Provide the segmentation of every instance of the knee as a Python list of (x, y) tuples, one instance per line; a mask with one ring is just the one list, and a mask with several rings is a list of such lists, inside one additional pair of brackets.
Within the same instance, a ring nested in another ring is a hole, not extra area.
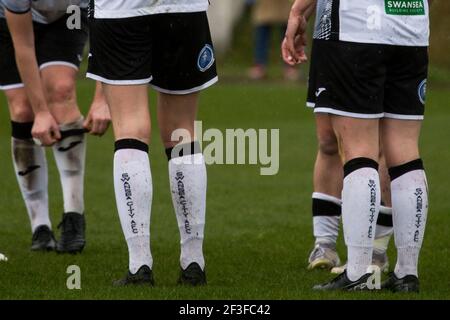
[(11, 116), (11, 120), (18, 122), (24, 123), (25, 122), (32, 122), (34, 119), (34, 115), (31, 106), (30, 106), (26, 97), (19, 96), (17, 97), (9, 97), (8, 100)]
[(57, 81), (49, 83), (47, 87), (48, 99), (50, 103), (57, 104), (63, 104), (70, 101), (74, 100), (75, 94), (75, 82), (71, 79), (60, 79)]
[(26, 122), (32, 122), (34, 119), (34, 114), (32, 110), (28, 106), (22, 107), (12, 109), (11, 119), (14, 121), (23, 123)]
[(339, 154), (339, 148), (338, 143), (336, 137), (333, 132), (327, 132), (329, 133), (319, 135), (318, 140), (319, 148), (319, 152), (327, 156), (335, 156)]

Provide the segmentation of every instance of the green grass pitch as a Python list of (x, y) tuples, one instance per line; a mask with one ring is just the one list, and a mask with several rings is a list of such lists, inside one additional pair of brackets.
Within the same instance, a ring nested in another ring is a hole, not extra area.
[[(312, 171), (316, 148), (313, 115), (304, 106), (305, 88), (296, 86), (271, 83), (258, 85), (250, 84), (220, 84), (202, 94), (200, 118), (204, 121), (204, 128), (280, 128), (280, 172), (277, 176), (261, 177), (257, 166), (209, 166), (208, 171), (209, 182), (205, 249), (209, 284), (203, 288), (181, 288), (176, 285), (179, 268), (179, 236), (169, 194), (166, 160), (156, 126), (150, 152), (154, 184), (154, 195), (151, 232), (156, 288), (113, 288), (111, 282), (124, 274), (127, 268), (127, 251), (116, 211), (112, 179), (113, 140), (111, 131), (103, 138), (89, 137), (85, 190), (87, 225), (87, 247), (81, 256), (31, 253), (29, 249), (31, 237), (28, 219), (15, 178), (11, 161), (9, 116), (4, 98), (0, 96), (0, 159), (2, 167), (0, 187), (0, 251), (9, 257), (9, 262), (0, 264), (0, 299), (401, 299), (450, 299), (450, 253), (448, 244), (450, 223), (449, 178), (450, 149), (449, 144), (450, 131), (449, 92), (430, 85), (426, 119), (422, 141), (423, 156), (428, 171), (431, 196), (431, 203), (426, 237), (420, 264), (422, 292), (417, 295), (394, 295), (387, 293), (315, 293), (310, 289), (314, 284), (330, 279), (328, 272), (306, 272), (307, 257), (313, 244), (310, 207), (312, 188)], [(62, 200), (58, 176), (51, 153), (49, 151), (50, 179), (49, 189), (51, 213), (54, 229), (58, 223), (62, 212)], [(73, 264), (81, 266), (81, 290), (67, 290), (66, 285), (66, 268)], [(80, 104), (83, 110), (87, 110), (93, 90), (93, 83), (82, 80), (78, 86)], [(345, 248), (340, 238), (339, 249), (341, 258), (345, 259)], [(395, 251), (391, 242), (390, 261), (395, 263)], [(152, 113), (155, 121), (154, 95), (152, 95)]]

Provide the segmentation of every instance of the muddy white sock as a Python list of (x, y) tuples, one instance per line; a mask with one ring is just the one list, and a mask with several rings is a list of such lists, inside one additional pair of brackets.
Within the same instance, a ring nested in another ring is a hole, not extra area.
[(341, 200), (335, 197), (321, 193), (314, 192), (313, 195), (313, 203), (312, 207), (313, 217), (313, 226), (314, 236), (316, 239), (315, 244), (330, 243), (335, 245), (339, 234), (339, 230), (341, 211)]
[(153, 261), (150, 249), (150, 225), (152, 194), (152, 179), (148, 154), (148, 146), (140, 141), (131, 139), (118, 140), (115, 145), (116, 149), (114, 159), (114, 184), (117, 207), (123, 232), (128, 246), (129, 258), (129, 269), (131, 273), (135, 274), (142, 266), (146, 265), (152, 268)]
[(394, 233), (395, 241), (398, 252), (397, 263), (395, 269), (395, 273), (397, 277), (402, 278), (407, 275), (413, 275), (418, 276), (418, 262), (420, 250), (422, 246), (426, 224), (428, 211), (428, 189), (426, 176), (422, 160), (419, 159), (400, 166), (396, 167), (390, 169), (393, 212)]
[(365, 274), (372, 261), (373, 243), (375, 236), (376, 223), (379, 211), (380, 203), (380, 181), (378, 171), (378, 164), (373, 160), (366, 158), (357, 158), (348, 162), (344, 168), (345, 174), (342, 197), (342, 212), (345, 240), (348, 250), (347, 275), (351, 281), (355, 281)]
[(11, 142), (13, 163), (17, 179), (25, 204), (30, 221), (32, 232), (34, 232), (38, 226), (47, 225), (51, 230), (51, 223), (49, 218), (48, 195), (48, 174), (46, 157), (44, 148), (35, 144), (32, 139), (31, 132), (33, 123), (22, 123), (12, 122), (13, 136)]
[[(54, 156), (59, 173), (63, 193), (64, 203), (64, 212), (75, 212), (80, 214), (84, 214), (84, 180), (86, 149), (86, 139), (85, 134), (80, 134), (82, 135), (70, 136), (56, 143), (53, 147)], [(65, 131), (83, 128), (83, 118), (73, 123), (59, 126), (61, 131)]]
[(169, 160), (169, 174), (171, 193), (179, 229), (181, 249), (180, 260), (181, 267), (185, 269), (192, 263), (197, 263), (203, 270), (205, 266), (205, 261), (203, 253), (203, 246), (206, 206), (207, 177), (205, 161), (203, 156), (200, 152), (200, 148), (197, 142), (166, 150)]

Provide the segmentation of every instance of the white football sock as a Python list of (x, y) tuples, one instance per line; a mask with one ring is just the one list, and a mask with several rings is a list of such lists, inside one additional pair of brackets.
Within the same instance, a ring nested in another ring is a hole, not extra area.
[[(54, 156), (58, 170), (59, 171), (64, 201), (64, 213), (73, 212), (83, 214), (84, 212), (84, 180), (86, 149), (86, 138), (84, 133), (83, 135), (71, 136), (56, 143), (53, 147)], [(64, 131), (83, 128), (83, 117), (81, 119), (73, 123), (60, 126), (60, 130)]]
[(152, 180), (149, 157), (147, 152), (148, 148), (145, 144), (136, 140), (119, 140), (116, 144), (116, 150), (114, 158), (114, 184), (117, 206), (123, 232), (128, 246), (129, 256), (129, 269), (131, 273), (135, 274), (142, 266), (146, 265), (153, 268), (153, 260), (150, 249), (150, 226), (152, 191)]
[(48, 195), (48, 174), (46, 157), (44, 148), (35, 144), (32, 139), (25, 140), (12, 138), (12, 147), (13, 163), (16, 175), (19, 185), (28, 213), (31, 225), (32, 233), (41, 225), (47, 225), (51, 230), (51, 223), (49, 218)]
[(318, 244), (326, 243), (335, 245), (338, 237), (341, 212), (341, 200), (335, 197), (321, 193), (315, 192), (313, 195), (313, 232), (316, 239), (315, 243)]
[(416, 160), (401, 166), (390, 169), (393, 211), (394, 233), (395, 241), (398, 252), (397, 263), (395, 269), (395, 273), (398, 278), (402, 278), (407, 275), (411, 275), (418, 276), (418, 262), (420, 250), (423, 242), (428, 210), (428, 189), (426, 175), (421, 160)]
[(348, 250), (347, 275), (351, 281), (355, 281), (367, 273), (367, 269), (371, 264), (372, 260), (373, 244), (377, 219), (380, 205), (380, 181), (377, 169), (378, 165), (374, 160), (363, 158), (358, 158), (348, 162), (345, 166), (345, 174), (342, 197), (342, 212), (345, 240)]
[(173, 158), (169, 162), (169, 175), (172, 198), (178, 223), (180, 234), (181, 251), (180, 260), (181, 267), (185, 269), (193, 262), (198, 263), (203, 270), (205, 266), (205, 260), (203, 254), (203, 245), (206, 207), (207, 175), (205, 161), (201, 152), (196, 154)]

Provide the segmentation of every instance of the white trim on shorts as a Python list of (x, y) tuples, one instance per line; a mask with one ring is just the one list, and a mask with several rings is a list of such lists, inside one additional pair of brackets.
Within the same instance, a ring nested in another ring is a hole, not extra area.
[(424, 120), (424, 116), (422, 115), (405, 115), (389, 113), (385, 113), (384, 116), (385, 118), (403, 120), (413, 120), (420, 121)]
[[(74, 69), (78, 71), (79, 70), (78, 66), (72, 63), (64, 61), (51, 61), (49, 62), (43, 63), (43, 64), (39, 66), (39, 70), (42, 70), (48, 67), (53, 66), (66, 66)], [(16, 84), (7, 85), (3, 86), (0, 86), (0, 90), (3, 91), (11, 90), (16, 89), (23, 88), (26, 86), (22, 83), (18, 83)]]
[(327, 113), (342, 116), (354, 118), (367, 119), (379, 119), (383, 118), (385, 114), (384, 113), (372, 114), (366, 114), (349, 112), (338, 110), (332, 108), (322, 107), (318, 107), (314, 109), (314, 113)]
[(174, 95), (185, 95), (201, 91), (213, 85), (218, 82), (219, 79), (217, 75), (216, 77), (207, 82), (200, 86), (185, 90), (169, 90), (161, 88), (150, 83), (150, 86), (154, 88), (157, 91), (161, 93), (169, 94)]
[[(327, 113), (355, 118), (370, 119), (384, 118), (401, 120), (420, 121), (424, 120), (424, 115), (406, 115), (389, 113), (369, 114), (363, 114), (347, 112), (338, 110), (331, 108), (325, 108), (322, 107), (314, 109), (314, 113)], [(309, 108), (315, 108), (315, 103), (307, 102), (306, 106)]]
[(106, 84), (113, 85), (121, 85), (125, 86), (140, 85), (147, 85), (153, 80), (153, 76), (150, 77), (146, 79), (132, 80), (112, 80), (87, 72), (86, 77)]
[(0, 90), (3, 91), (11, 90), (15, 89), (24, 88), (25, 85), (22, 83), (18, 83), (16, 84), (7, 85), (3, 86), (0, 86)]
[(72, 63), (64, 61), (51, 61), (49, 62), (44, 63), (38, 67), (40, 68), (38, 69), (42, 70), (48, 67), (53, 66), (66, 66), (74, 69), (78, 71), (79, 70), (78, 66)]

